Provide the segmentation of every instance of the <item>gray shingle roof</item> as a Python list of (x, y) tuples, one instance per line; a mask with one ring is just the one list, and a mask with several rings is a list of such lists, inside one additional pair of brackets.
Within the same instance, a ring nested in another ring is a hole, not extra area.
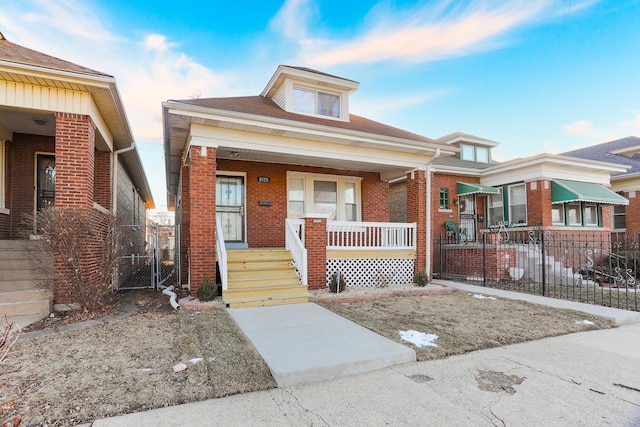
[(211, 98), (180, 100), (173, 100), (176, 102), (214, 109), (229, 111), (302, 122), (347, 130), (363, 132), (384, 136), (411, 140), (449, 147), (448, 144), (441, 143), (427, 137), (390, 126), (356, 115), (350, 114), (350, 121), (333, 120), (285, 111), (270, 99), (262, 96), (247, 96), (245, 97)]
[(114, 77), (108, 74), (85, 67), (54, 57), (42, 53), (10, 42), (0, 33), (0, 60), (18, 64), (35, 66), (49, 69), (90, 75), (95, 76), (99, 76)]
[(620, 150), (640, 146), (640, 138), (633, 136), (628, 137), (604, 143), (562, 153), (562, 155), (590, 160), (601, 161), (624, 165), (632, 167), (625, 174), (632, 174), (640, 172), (640, 156), (636, 155), (629, 157), (624, 155), (611, 153)]

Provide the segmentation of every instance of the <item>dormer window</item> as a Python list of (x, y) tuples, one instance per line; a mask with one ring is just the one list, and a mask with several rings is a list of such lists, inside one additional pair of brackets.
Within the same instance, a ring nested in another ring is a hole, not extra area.
[(489, 150), (487, 147), (483, 147), (465, 144), (460, 144), (460, 152), (461, 160), (466, 160), (481, 163), (489, 163)]
[(340, 95), (329, 93), (305, 88), (295, 87), (293, 89), (293, 111), (304, 114), (315, 115), (319, 115), (338, 118), (340, 115)]

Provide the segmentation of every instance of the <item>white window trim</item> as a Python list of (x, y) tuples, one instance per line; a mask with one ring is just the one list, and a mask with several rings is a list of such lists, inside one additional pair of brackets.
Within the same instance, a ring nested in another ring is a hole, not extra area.
[[(524, 226), (528, 225), (527, 223), (528, 213), (527, 192), (527, 188), (526, 183), (520, 183), (516, 184), (508, 185), (508, 203), (509, 223), (520, 226)], [(511, 194), (511, 187), (523, 186), (524, 190), (524, 194), (525, 198), (524, 204), (525, 208), (525, 223), (513, 223), (512, 206), (513, 206)]]
[[(599, 224), (599, 212), (598, 205), (593, 203), (584, 203), (582, 206), (583, 225), (586, 227), (597, 227)], [(585, 214), (588, 207), (593, 207), (595, 210), (595, 223), (587, 223), (587, 219)]]
[[(311, 86), (306, 86), (295, 83), (291, 86), (290, 93), (290, 97), (291, 101), (290, 106), (290, 111), (295, 113), (314, 117), (318, 117), (327, 119), (345, 121), (348, 116), (346, 109), (344, 100), (345, 94), (340, 92), (322, 89)], [(315, 93), (315, 114), (310, 114), (298, 111), (293, 108), (293, 91), (296, 89), (313, 92)], [(317, 100), (318, 92), (338, 96), (339, 112), (338, 116), (323, 115), (317, 113)]]
[[(583, 225), (583, 216), (582, 207), (581, 203), (577, 202), (574, 202), (570, 203), (566, 203), (567, 215), (567, 220), (566, 218), (567, 224), (568, 226), (577, 227), (582, 227)], [(577, 206), (577, 211), (579, 215), (578, 221), (576, 222), (572, 222), (571, 217), (568, 213), (570, 210), (570, 206)]]
[(335, 181), (337, 184), (337, 210), (335, 218), (329, 218), (332, 220), (341, 221), (345, 221), (345, 209), (346, 205), (345, 196), (345, 182), (355, 183), (357, 211), (357, 217), (356, 222), (362, 221), (362, 208), (361, 185), (362, 177), (322, 174), (308, 173), (289, 171), (287, 173), (287, 186), (286, 190), (287, 198), (287, 218), (289, 218), (289, 180), (292, 178), (302, 178), (304, 182), (304, 202), (305, 210), (304, 214), (310, 214), (314, 213), (307, 210), (314, 205), (314, 181)]
[(558, 207), (561, 213), (561, 217), (562, 221), (558, 222), (554, 222), (552, 223), (553, 225), (562, 226), (566, 225), (566, 219), (565, 204), (563, 203), (554, 203), (556, 204), (552, 204), (552, 210), (554, 207)]

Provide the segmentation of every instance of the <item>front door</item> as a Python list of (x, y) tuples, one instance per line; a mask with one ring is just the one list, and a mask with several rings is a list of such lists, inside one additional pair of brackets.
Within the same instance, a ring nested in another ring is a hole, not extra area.
[(37, 154), (36, 164), (36, 207), (37, 211), (54, 206), (56, 173), (55, 168), (55, 156), (47, 154)]
[(245, 195), (244, 176), (230, 176), (218, 175), (216, 178), (216, 216), (221, 222), (225, 243), (245, 243)]
[(476, 228), (475, 219), (476, 210), (475, 203), (475, 195), (464, 195), (459, 197), (459, 207), (461, 240), (470, 241), (474, 241), (475, 239)]

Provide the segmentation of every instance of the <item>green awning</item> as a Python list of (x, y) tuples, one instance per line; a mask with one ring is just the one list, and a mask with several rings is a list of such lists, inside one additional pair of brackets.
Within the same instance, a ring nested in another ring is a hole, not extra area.
[(457, 182), (457, 192), (458, 196), (464, 195), (477, 194), (499, 194), (499, 190), (496, 188), (473, 183), (467, 183)]
[(551, 190), (552, 203), (583, 202), (589, 202), (602, 204), (623, 205), (629, 205), (628, 200), (607, 188), (599, 184), (564, 180), (553, 180)]

